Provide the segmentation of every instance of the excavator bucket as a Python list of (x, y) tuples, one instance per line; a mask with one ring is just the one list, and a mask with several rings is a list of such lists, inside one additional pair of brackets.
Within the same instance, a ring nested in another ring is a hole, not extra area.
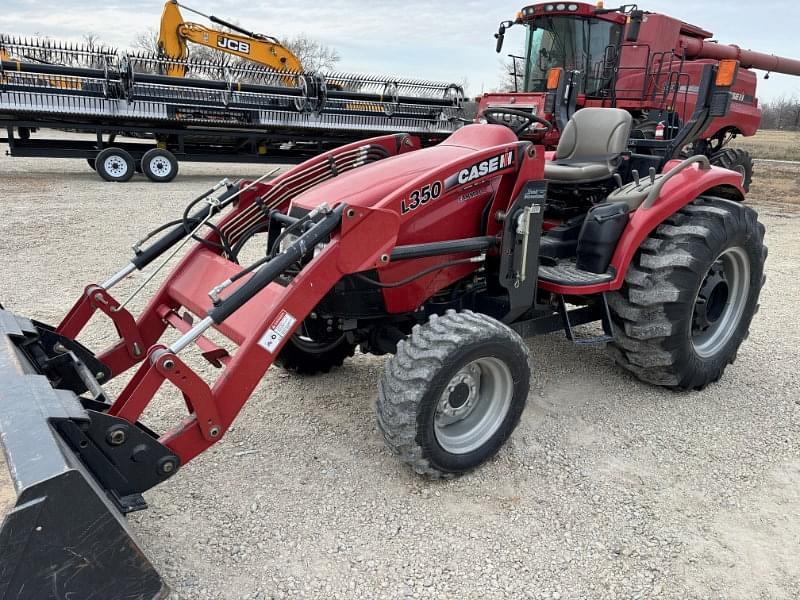
[(168, 591), (161, 578), (142, 551), (118, 506), (83, 464), (65, 438), (59, 424), (70, 422), (83, 429), (89, 425), (90, 415), (74, 392), (53, 388), (47, 377), (39, 374), (20, 346), (21, 341), (37, 336), (36, 327), (31, 321), (0, 309), (0, 437), (17, 501), (5, 516), (0, 533), (0, 600), (38, 600), (58, 598), (149, 600), (166, 597)]

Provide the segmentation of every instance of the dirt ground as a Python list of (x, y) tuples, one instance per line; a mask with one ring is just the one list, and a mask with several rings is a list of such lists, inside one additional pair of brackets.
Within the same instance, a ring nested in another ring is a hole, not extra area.
[[(446, 598), (459, 599), (556, 598), (792, 599), (800, 597), (800, 361), (797, 302), (800, 297), (800, 218), (795, 191), (800, 183), (800, 166), (759, 163), (751, 199), (767, 228), (769, 278), (750, 337), (722, 381), (698, 393), (674, 393), (642, 384), (614, 366), (601, 348), (578, 348), (557, 334), (529, 340), (535, 370), (528, 406), (518, 430), (496, 459), (473, 474), (448, 482), (432, 482), (412, 474), (385, 449), (372, 412), (383, 359), (358, 355), (337, 373), (303, 379), (272, 369), (224, 440), (146, 496), (151, 509), (131, 516), (132, 528), (178, 598), (187, 600), (293, 598)], [(138, 235), (180, 214), (186, 201), (224, 175), (257, 175), (251, 166), (186, 165), (173, 186), (155, 186), (138, 177), (128, 184), (104, 184), (80, 161), (0, 159), (0, 301), (15, 312), (57, 322), (86, 283), (98, 281), (125, 264)], [(181, 401), (165, 389), (147, 413), (147, 424), (160, 431), (180, 416)], [(98, 326), (88, 330), (84, 341), (96, 347), (108, 329)], [(114, 290), (120, 298), (133, 289), (133, 280)]]

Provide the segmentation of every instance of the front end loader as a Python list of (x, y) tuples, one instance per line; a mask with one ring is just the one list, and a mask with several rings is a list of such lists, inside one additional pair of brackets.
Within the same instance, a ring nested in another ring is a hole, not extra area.
[[(168, 590), (129, 528), (123, 515), (147, 507), (143, 495), (221, 439), (272, 363), (303, 373), (331, 370), (356, 351), (390, 356), (378, 387), (377, 422), (389, 448), (416, 471), (434, 478), (458, 476), (488, 461), (512, 434), (525, 408), (532, 368), (524, 338), (563, 330), (576, 343), (606, 345), (615, 362), (644, 380), (675, 389), (698, 389), (715, 381), (735, 358), (757, 308), (766, 253), (756, 213), (745, 205), (740, 173), (711, 166), (703, 156), (674, 160), (681, 147), (666, 145), (638, 152), (627, 111), (599, 108), (576, 112), (555, 154), (517, 136), (551, 128), (542, 118), (495, 109), (487, 118), (518, 125), (478, 124), (464, 127), (438, 146), (422, 149), (419, 139), (404, 133), (375, 138), (328, 152), (271, 179), (232, 183), (224, 180), (191, 202), (179, 218), (156, 229), (135, 245), (132, 260), (104, 282), (89, 284), (67, 315), (54, 327), (0, 309), (0, 434), (18, 499), (0, 531), (0, 599), (91, 598), (162, 598)], [(731, 85), (709, 64), (699, 93), (702, 100), (683, 134), (688, 140), (725, 107)], [(164, 385), (182, 394), (187, 416), (168, 431), (153, 432), (141, 417)], [(95, 316), (112, 321), (118, 337), (98, 353), (77, 341), (86, 324)], [(132, 315), (129, 305), (171, 261), (178, 261), (140, 314)], [(184, 360), (189, 353), (219, 369), (218, 378), (207, 382)], [(127, 299), (115, 294), (119, 283), (143, 270), (148, 273)], [(125, 375), (121, 393), (111, 396), (105, 384)], [(590, 322), (599, 326), (588, 338), (579, 327)], [(172, 343), (161, 342), (168, 330), (177, 332)]]

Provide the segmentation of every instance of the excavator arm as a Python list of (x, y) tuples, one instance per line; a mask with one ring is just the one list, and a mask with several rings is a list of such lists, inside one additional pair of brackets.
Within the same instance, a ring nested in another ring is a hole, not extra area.
[[(274, 70), (296, 72), (302, 71), (301, 62), (292, 52), (273, 38), (250, 32), (213, 16), (208, 16), (181, 5), (175, 0), (168, 0), (165, 4), (160, 23), (159, 42), (159, 49), (163, 56), (178, 60), (183, 60), (189, 57), (189, 42), (210, 48), (248, 60)], [(192, 11), (233, 31), (223, 32), (195, 23), (185, 21), (179, 8)], [(186, 68), (183, 64), (176, 63), (169, 66), (166, 75), (180, 77), (185, 76)]]

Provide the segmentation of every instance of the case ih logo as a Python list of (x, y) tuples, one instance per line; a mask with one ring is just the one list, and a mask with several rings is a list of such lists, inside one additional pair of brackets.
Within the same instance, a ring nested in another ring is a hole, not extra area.
[(220, 36), (218, 39), (218, 46), (221, 48), (245, 54), (250, 54), (250, 44), (246, 42), (239, 41), (229, 38)]
[(448, 178), (445, 183), (445, 189), (449, 190), (455, 187), (466, 184), (509, 167), (514, 164), (514, 151), (512, 150), (486, 160), (480, 162), (470, 167), (464, 169)]

